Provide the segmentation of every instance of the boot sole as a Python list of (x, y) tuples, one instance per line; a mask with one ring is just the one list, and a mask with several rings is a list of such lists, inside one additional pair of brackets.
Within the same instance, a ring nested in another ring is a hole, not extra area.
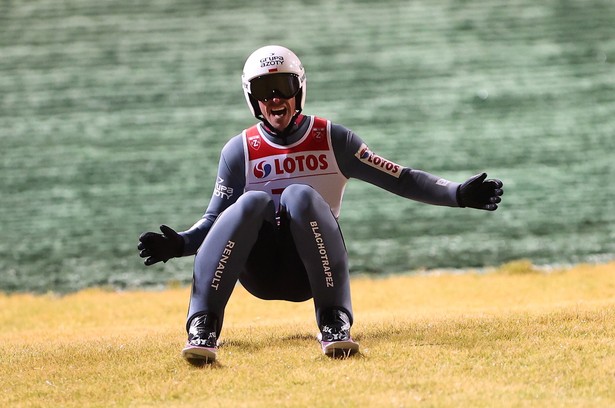
[(359, 349), (359, 344), (350, 339), (346, 341), (321, 342), (322, 350), (325, 355), (332, 358), (345, 358), (353, 355), (357, 353)]
[(192, 365), (200, 366), (213, 363), (216, 361), (217, 349), (215, 348), (204, 347), (187, 345), (182, 351), (182, 357)]

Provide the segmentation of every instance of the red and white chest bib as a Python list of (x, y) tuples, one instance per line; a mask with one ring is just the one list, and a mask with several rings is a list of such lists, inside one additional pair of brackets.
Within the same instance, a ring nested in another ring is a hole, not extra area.
[(335, 217), (339, 217), (342, 198), (347, 181), (346, 177), (339, 170), (332, 147), (330, 132), (330, 122), (324, 119), (309, 116), (310, 124), (304, 136), (294, 144), (285, 146), (275, 144), (267, 139), (261, 132), (260, 126), (256, 125), (243, 131), (244, 149), (246, 164), (246, 184), (245, 191), (266, 191), (273, 197), (276, 207), (279, 208), (279, 200), (284, 188), (292, 184), (304, 184), (309, 185), (317, 191), (329, 205)]

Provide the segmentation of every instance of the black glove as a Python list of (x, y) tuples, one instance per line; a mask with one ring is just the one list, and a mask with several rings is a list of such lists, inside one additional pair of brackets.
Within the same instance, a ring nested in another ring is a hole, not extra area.
[(468, 207), (492, 211), (496, 210), (498, 207), (497, 203), (502, 202), (500, 197), (503, 193), (503, 184), (501, 180), (495, 179), (486, 179), (487, 174), (483, 172), (472, 177), (462, 184), (457, 191), (457, 200), (460, 207)]
[(160, 225), (161, 234), (153, 232), (144, 232), (139, 238), (138, 248), (140, 252), (139, 254), (141, 258), (146, 258), (143, 263), (147, 266), (152, 265), (158, 262), (162, 261), (166, 263), (170, 258), (181, 256), (183, 252), (184, 242), (183, 238), (175, 231), (171, 228), (165, 225)]

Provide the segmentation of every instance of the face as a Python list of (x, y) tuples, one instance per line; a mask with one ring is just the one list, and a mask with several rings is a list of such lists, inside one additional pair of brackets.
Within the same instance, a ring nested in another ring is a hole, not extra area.
[(295, 97), (288, 99), (274, 97), (266, 102), (258, 101), (259, 107), (266, 120), (278, 131), (282, 131), (288, 127), (295, 113), (296, 105)]

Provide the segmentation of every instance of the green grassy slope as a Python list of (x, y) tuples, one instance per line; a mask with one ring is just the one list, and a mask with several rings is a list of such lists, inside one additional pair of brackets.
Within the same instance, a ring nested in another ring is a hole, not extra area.
[(162, 267), (143, 269), (135, 249), (137, 235), (162, 223), (185, 229), (200, 217), (212, 191), (219, 150), (227, 139), (253, 123), (240, 91), (242, 62), (253, 49), (268, 43), (286, 44), (300, 55), (309, 75), (307, 113), (321, 115), (354, 129), (379, 155), (459, 181), (483, 169), (506, 182), (505, 203), (497, 213), (431, 207), (404, 200), (357, 181), (349, 184), (340, 222), (345, 234), (353, 271), (392, 272), (410, 269), (491, 265), (526, 257), (539, 264), (611, 259), (615, 253), (614, 150), (615, 118), (615, 4), (607, 1), (442, 1), (259, 1), (253, 2), (195, 1), (110, 2), (42, 0), (0, 3), (0, 290), (71, 290), (90, 285), (142, 286), (190, 279), (191, 260), (181, 259)]

